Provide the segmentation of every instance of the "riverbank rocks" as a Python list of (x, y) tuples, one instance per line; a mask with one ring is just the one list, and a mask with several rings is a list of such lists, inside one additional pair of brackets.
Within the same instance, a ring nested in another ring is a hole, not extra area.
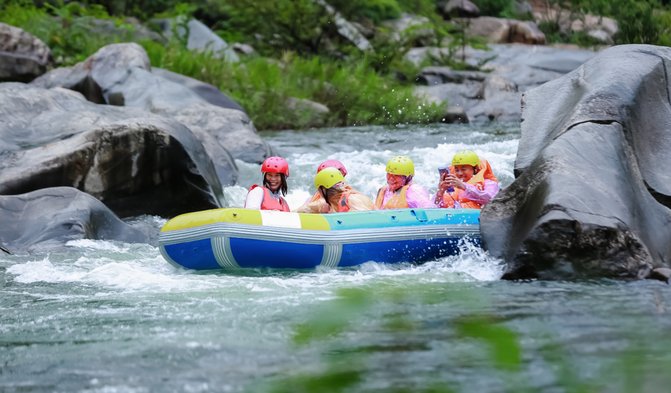
[(120, 241), (130, 243), (150, 243), (153, 236), (149, 228), (135, 228), (123, 222), (99, 200), (85, 193), (71, 187), (55, 187), (43, 189), (20, 195), (0, 195), (0, 241), (5, 249), (13, 254), (57, 248), (72, 240), (87, 239)]
[(180, 40), (186, 41), (187, 49), (194, 52), (207, 53), (211, 53), (213, 57), (222, 59), (228, 62), (238, 62), (240, 59), (234, 48), (199, 20), (193, 19), (186, 20), (183, 16), (172, 19), (164, 19), (154, 20), (153, 23), (157, 25), (165, 37), (171, 38), (175, 31)]
[(20, 29), (0, 22), (0, 82), (9, 81), (27, 82), (44, 73), (51, 64), (52, 60), (51, 50), (40, 39)]
[(671, 262), (671, 176), (668, 169), (671, 165), (671, 100), (668, 93), (671, 88), (667, 70), (671, 62), (671, 48), (645, 45), (625, 45), (609, 48), (567, 75), (526, 92), (524, 96), (522, 134), (515, 164), (516, 180), (482, 210), (481, 229), (484, 245), (492, 256), (504, 259), (509, 264), (503, 278), (512, 279), (535, 278), (550, 279), (581, 278), (645, 278), (656, 268), (668, 268)]
[(197, 83), (191, 78), (181, 77), (163, 70), (153, 72), (147, 55), (143, 48), (133, 43), (107, 45), (86, 60), (68, 69), (57, 69), (33, 81), (34, 85), (46, 88), (63, 87), (80, 92), (91, 102), (144, 109), (150, 112), (176, 119), (192, 130), (209, 152), (216, 164), (221, 161), (228, 161), (228, 155), (222, 157), (210, 148), (229, 151), (233, 157), (249, 162), (261, 163), (270, 153), (270, 148), (257, 133), (249, 117), (239, 106), (213, 86), (201, 82)]
[[(418, 83), (427, 85), (415, 87), (415, 94), (435, 103), (447, 102), (452, 111), (461, 107), (469, 120), (475, 123), (494, 121), (507, 122), (519, 122), (521, 118), (521, 96), (525, 91), (559, 77), (573, 70), (595, 55), (595, 51), (573, 48), (558, 48), (517, 44), (498, 44), (490, 46), (491, 50), (479, 50), (467, 47), (463, 52), (455, 54), (457, 58), (463, 58), (466, 64), (481, 71), (471, 71), (453, 70), (447, 67), (425, 67), (416, 78)], [(436, 58), (447, 55), (446, 48), (413, 48), (406, 57), (417, 64), (430, 56)]]
[(538, 27), (535, 22), (500, 18), (485, 16), (467, 19), (457, 23), (463, 23), (466, 27), (466, 35), (471, 37), (476, 36), (482, 37), (491, 43), (519, 43), (535, 45), (545, 44), (546, 40), (544, 33)]
[(151, 214), (169, 217), (180, 213), (223, 206), (224, 200), (221, 180), (233, 183), (237, 180), (237, 171), (231, 159), (228, 167), (217, 171), (210, 158), (212, 151), (221, 157), (228, 154), (214, 144), (208, 151), (189, 129), (176, 120), (152, 114), (140, 109), (98, 105), (87, 101), (79, 93), (62, 88), (46, 89), (19, 83), (0, 83), (0, 175), (0, 194), (21, 194), (48, 187), (71, 186), (88, 193), (99, 199), (121, 216)]

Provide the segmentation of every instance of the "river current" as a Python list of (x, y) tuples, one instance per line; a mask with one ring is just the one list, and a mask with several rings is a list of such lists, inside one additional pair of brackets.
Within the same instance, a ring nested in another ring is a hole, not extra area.
[[(0, 392), (502, 392), (538, 391), (661, 392), (671, 387), (671, 293), (668, 285), (654, 281), (501, 281), (502, 263), (478, 248), (464, 243), (460, 255), (422, 264), (384, 265), (370, 262), (356, 268), (309, 271), (256, 270), (228, 272), (195, 272), (178, 269), (165, 262), (155, 246), (79, 239), (52, 253), (14, 256), (0, 254)], [(519, 126), (434, 125), (285, 131), (262, 134), (277, 153), (287, 158), (290, 164), (288, 204), (296, 208), (312, 193), (312, 178), (319, 162), (332, 157), (345, 163), (351, 185), (372, 197), (385, 180), (385, 161), (398, 153), (411, 156), (416, 165), (416, 182), (435, 192), (438, 165), (445, 163), (457, 150), (469, 148), (488, 159), (504, 187), (513, 182), (513, 164), (519, 140)], [(259, 166), (240, 162), (241, 184), (224, 190), (230, 206), (242, 206), (248, 186), (260, 180)], [(166, 220), (156, 217), (134, 218), (160, 227)]]

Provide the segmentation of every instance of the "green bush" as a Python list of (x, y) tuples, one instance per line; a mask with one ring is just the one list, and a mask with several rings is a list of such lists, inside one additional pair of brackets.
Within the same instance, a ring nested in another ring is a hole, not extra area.
[(482, 15), (501, 17), (512, 18), (516, 16), (514, 0), (478, 0), (476, 3)]
[(616, 39), (616, 43), (642, 43), (655, 44), (659, 42), (661, 30), (663, 26), (659, 25), (655, 17), (655, 9), (660, 8), (660, 3), (656, 0), (614, 0), (612, 7), (612, 16), (618, 21), (619, 29)]
[(401, 14), (401, 9), (396, 0), (331, 0), (327, 2), (331, 5), (347, 18), (354, 20), (366, 18), (376, 23), (386, 20), (398, 18)]

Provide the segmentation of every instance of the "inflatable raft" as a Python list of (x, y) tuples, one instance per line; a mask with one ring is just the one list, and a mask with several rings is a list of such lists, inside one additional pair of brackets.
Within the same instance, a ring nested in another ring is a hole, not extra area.
[(184, 214), (170, 220), (162, 227), (159, 239), (159, 247), (164, 258), (173, 265), (190, 269), (281, 268), (301, 269), (305, 268), (351, 266), (370, 261), (385, 263), (410, 262), (421, 262), (459, 253), (459, 244), (465, 238), (479, 245), (479, 210), (467, 209), (412, 209), (384, 210), (327, 214), (309, 214), (254, 210), (237, 208), (224, 208)]

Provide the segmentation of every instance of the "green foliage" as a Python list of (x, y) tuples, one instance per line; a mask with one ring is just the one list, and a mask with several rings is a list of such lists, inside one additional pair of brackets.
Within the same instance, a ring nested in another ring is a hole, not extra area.
[[(572, 19), (576, 19), (588, 14), (608, 16), (613, 18), (618, 22), (619, 31), (615, 38), (617, 44), (635, 43), (665, 45), (671, 40), (668, 5), (662, 3), (658, 0), (548, 0), (550, 5), (561, 8), (570, 14)], [(546, 35), (549, 42), (570, 42), (585, 46), (594, 45), (595, 41), (582, 32), (574, 33), (560, 31), (559, 20), (542, 23), (539, 27)]]
[(441, 19), (436, 12), (436, 0), (405, 0), (398, 3), (402, 11), (407, 12), (413, 14), (425, 16), (431, 18)]
[[(38, 37), (49, 46), (58, 65), (70, 65), (82, 61), (105, 45), (118, 42), (131, 41), (134, 33), (134, 27), (119, 19), (110, 17), (102, 6), (83, 7), (80, 3), (68, 3), (61, 7), (55, 7), (48, 4), (43, 8), (37, 8), (29, 2), (15, 1), (0, 8), (0, 21), (23, 29)], [(100, 21), (107, 21), (109, 25), (105, 25)]]
[(331, 0), (327, 2), (334, 7), (345, 17), (352, 20), (356, 20), (364, 18), (368, 19), (376, 23), (386, 20), (398, 18), (401, 14), (401, 10), (396, 0)]
[(237, 100), (250, 114), (257, 128), (266, 129), (304, 128), (309, 126), (309, 117), (306, 113), (288, 108), (288, 100), (293, 97), (312, 100), (326, 105), (332, 112), (327, 116), (325, 126), (343, 126), (375, 124), (424, 123), (439, 121), (443, 113), (439, 105), (428, 105), (412, 95), (412, 87), (404, 86), (393, 78), (380, 75), (368, 67), (366, 59), (351, 63), (328, 61), (318, 57), (302, 58), (287, 51), (281, 61), (273, 61), (263, 58), (251, 58), (235, 64), (229, 64), (213, 58), (207, 54), (196, 54), (180, 49), (177, 43), (167, 47), (158, 44), (144, 43), (150, 58), (152, 65), (174, 71), (213, 84)]
[(482, 15), (501, 17), (508, 18), (513, 18), (516, 16), (515, 7), (515, 0), (480, 0), (476, 2), (479, 9)]
[(660, 6), (658, 0), (616, 0), (612, 6), (612, 16), (618, 21), (619, 27), (619, 31), (616, 37), (617, 43), (645, 43), (654, 44), (659, 43), (661, 26), (657, 24), (655, 16), (655, 9)]
[(283, 51), (291, 49), (301, 55), (318, 54), (324, 50), (323, 40), (334, 27), (333, 22), (322, 6), (311, 0), (230, 0), (224, 3), (216, 3), (216, 12), (223, 13), (229, 15), (229, 19), (221, 22), (217, 27), (221, 29), (240, 32), (242, 36), (247, 38), (247, 42), (252, 42), (257, 50), (263, 54), (278, 57)]
[[(472, 312), (468, 310), (494, 309), (482, 297), (457, 286), (446, 288), (444, 284), (436, 284), (434, 290), (429, 283), (421, 283), (422, 291), (409, 287), (401, 288), (379, 284), (366, 288), (340, 289), (333, 300), (321, 304), (295, 328), (294, 343), (298, 349), (322, 348), (322, 364), (305, 365), (291, 375), (279, 376), (249, 387), (255, 392), (351, 392), (366, 391), (446, 393), (473, 390), (472, 386), (461, 385), (456, 377), (454, 381), (444, 380), (445, 372), (432, 378), (434, 372), (427, 364), (426, 374), (408, 380), (407, 384), (374, 388), (366, 384), (368, 379), (379, 379), (380, 367), (393, 367), (388, 373), (406, 369), (406, 354), (421, 354), (420, 358), (430, 358), (422, 353), (430, 349), (422, 343), (427, 339), (430, 347), (446, 348), (445, 356), (453, 355), (455, 364), (442, 364), (438, 359), (436, 367), (454, 366), (454, 374), (468, 374), (478, 378), (483, 369), (492, 368), (486, 375), (501, 382), (494, 389), (503, 392), (530, 392), (539, 391), (531, 376), (540, 365), (549, 375), (544, 378), (542, 390), (581, 393), (605, 391), (622, 392), (655, 391), (671, 382), (666, 371), (671, 364), (671, 358), (664, 350), (666, 343), (660, 343), (657, 352), (633, 331), (629, 347), (612, 349), (617, 355), (601, 363), (595, 373), (583, 373), (572, 360), (573, 355), (562, 343), (562, 336), (543, 332), (544, 327), (538, 326), (524, 337), (502, 318), (490, 313)], [(427, 321), (425, 311), (434, 309), (431, 305), (448, 303), (453, 310), (446, 315), (436, 315), (435, 321)], [(421, 322), (414, 321), (411, 310), (418, 308)], [(544, 345), (532, 344), (539, 338)], [(350, 338), (366, 336), (363, 341)]]
[(491, 359), (497, 368), (512, 371), (518, 371), (522, 363), (521, 348), (519, 344), (519, 337), (515, 332), (499, 324), (493, 319), (480, 316), (469, 316), (455, 322), (457, 332), (460, 336), (480, 340), (485, 343), (490, 347), (491, 355)]

